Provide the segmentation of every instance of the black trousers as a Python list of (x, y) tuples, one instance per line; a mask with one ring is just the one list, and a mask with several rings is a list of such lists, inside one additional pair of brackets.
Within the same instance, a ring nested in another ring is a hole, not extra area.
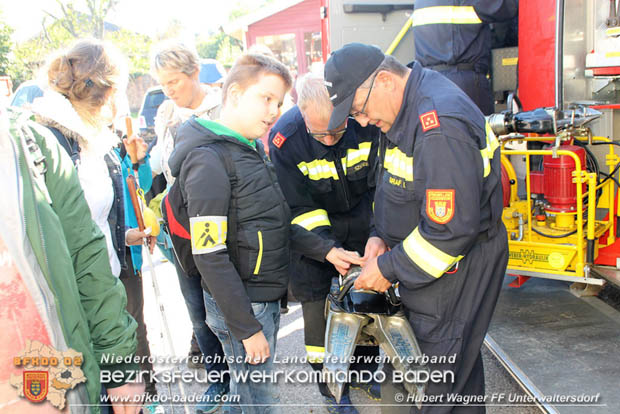
[[(497, 235), (486, 241), (476, 244), (459, 263), (458, 271), (453, 274), (445, 274), (435, 281), (419, 289), (407, 289), (402, 283), (399, 288), (406, 314), (419, 343), (422, 353), (429, 357), (438, 356), (454, 356), (455, 362), (428, 364), (431, 371), (454, 374), (444, 376), (442, 381), (428, 382), (427, 395), (442, 396), (444, 401), (437, 401), (436, 405), (429, 404), (422, 407), (421, 414), (480, 414), (485, 412), (485, 405), (446, 405), (448, 394), (474, 397), (485, 395), (484, 370), (481, 355), (481, 348), (495, 308), (504, 277), (508, 260), (508, 248), (505, 227), (501, 224)], [(382, 388), (382, 404), (399, 404), (401, 400), (395, 398), (397, 393), (407, 394), (400, 383), (387, 385)], [(382, 414), (419, 413), (412, 403), (399, 407), (382, 407)], [(394, 377), (389, 371), (393, 368), (389, 364), (385, 367), (388, 380)], [(426, 309), (420, 304), (437, 305)]]
[(495, 112), (494, 109), (494, 102), (490, 81), (485, 74), (479, 73), (472, 70), (465, 70), (452, 69), (439, 72), (457, 85), (470, 97), (483, 113), (485, 116)]

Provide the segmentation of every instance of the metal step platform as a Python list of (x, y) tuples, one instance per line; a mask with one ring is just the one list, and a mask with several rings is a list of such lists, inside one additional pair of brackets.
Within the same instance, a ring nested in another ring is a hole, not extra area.
[(620, 313), (595, 297), (577, 297), (570, 293), (568, 283), (544, 279), (532, 278), (519, 289), (509, 287), (512, 277), (506, 278), (485, 343), (542, 408), (547, 413), (575, 414), (592, 413), (620, 413), (620, 354), (618, 350), (620, 343)]

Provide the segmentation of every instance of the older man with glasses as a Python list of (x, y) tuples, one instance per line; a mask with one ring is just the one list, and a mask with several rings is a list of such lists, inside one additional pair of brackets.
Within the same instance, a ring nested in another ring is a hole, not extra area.
[[(376, 231), (384, 247), (382, 254), (367, 259), (354, 287), (384, 292), (396, 282), (409, 321), (423, 353), (430, 357), (444, 357), (445, 363), (430, 363), (433, 372), (453, 372), (446, 382), (435, 381), (429, 382), (427, 392), (440, 404), (423, 406), (422, 413), (485, 413), (484, 404), (453, 406), (449, 404), (449, 396), (474, 397), (476, 401), (484, 401), (484, 373), (480, 349), (494, 310), (505, 272), (508, 258), (507, 235), (502, 220), (502, 194), (499, 144), (475, 103), (458, 87), (439, 73), (424, 68), (416, 61), (410, 69), (373, 46), (352, 43), (333, 53), (325, 67), (326, 84), (334, 107), (327, 129), (339, 125), (352, 114), (361, 125), (376, 125), (383, 133), (374, 208)], [(412, 402), (408, 402), (402, 383), (389, 383), (382, 386), (382, 414), (413, 412)], [(387, 364), (388, 378), (399, 378), (389, 372), (392, 367)]]
[[(360, 254), (371, 256), (381, 253), (373, 243), (368, 244), (369, 237), (374, 234), (371, 217), (375, 180), (374, 170), (380, 133), (376, 127), (362, 127), (355, 121), (346, 117), (333, 127), (327, 127), (333, 109), (322, 76), (307, 74), (298, 84), (298, 104), (283, 115), (271, 130), (269, 140), (270, 155), (284, 194), (292, 210), (294, 223), (335, 242), (337, 246), (356, 251)], [(306, 350), (310, 364), (316, 370), (322, 370), (326, 321), (324, 315), (325, 301), (330, 289), (331, 278), (338, 275), (334, 268), (304, 256), (297, 255), (292, 258), (291, 275), (291, 291), (302, 304)], [(324, 383), (319, 383), (319, 390), (325, 398), (330, 413), (358, 413), (349, 400), (348, 389), (338, 405)], [(353, 387), (360, 387), (373, 399), (380, 399), (380, 388), (378, 384), (354, 384)], [(358, 347), (357, 356), (379, 356), (378, 347)], [(378, 364), (353, 364), (352, 369), (375, 371)]]

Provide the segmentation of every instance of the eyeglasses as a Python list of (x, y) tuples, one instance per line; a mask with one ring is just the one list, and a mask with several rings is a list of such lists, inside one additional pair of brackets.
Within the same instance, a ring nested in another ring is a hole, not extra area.
[(374, 80), (375, 80), (378, 73), (377, 71), (373, 77), (373, 78), (370, 85), (368, 94), (367, 95), (361, 110), (350, 114), (351, 115), (349, 116), (354, 118), (361, 115), (368, 115), (365, 113), (365, 109), (367, 105), (372, 89), (374, 85)]
[(308, 134), (315, 139), (320, 141), (321, 140), (328, 136), (332, 136), (335, 140), (338, 140), (342, 138), (342, 137), (346, 132), (347, 128), (346, 127), (342, 129), (336, 131), (330, 132), (315, 133), (310, 131), (309, 128), (306, 127)]

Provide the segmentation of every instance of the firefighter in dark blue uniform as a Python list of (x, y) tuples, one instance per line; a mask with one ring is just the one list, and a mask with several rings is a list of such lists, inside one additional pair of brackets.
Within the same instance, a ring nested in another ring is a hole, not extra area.
[[(292, 222), (335, 242), (337, 247), (344, 247), (361, 255), (366, 254), (367, 244), (372, 227), (372, 203), (376, 179), (374, 173), (376, 162), (380, 131), (372, 126), (364, 128), (352, 119), (345, 119), (335, 128), (327, 129), (332, 107), (322, 76), (307, 74), (298, 84), (298, 105), (283, 114), (271, 130), (269, 140), (270, 156), (275, 167), (279, 183), (292, 211), (293, 218)], [(322, 370), (326, 321), (324, 315), (325, 301), (330, 289), (331, 279), (338, 275), (334, 268), (307, 257), (294, 254), (292, 258), (290, 284), (293, 295), (301, 302), (304, 320), (304, 336), (308, 360), (315, 370)], [(347, 391), (338, 406), (324, 383), (319, 383), (319, 391), (327, 399), (329, 412), (346, 413), (358, 412), (352, 407), (345, 407), (350, 403)], [(380, 399), (380, 388), (371, 384), (353, 384), (364, 388), (371, 398)], [(358, 347), (356, 356), (379, 355), (378, 347)], [(355, 364), (351, 369), (377, 370), (377, 363)], [(373, 252), (372, 245), (367, 248)]]
[[(368, 258), (354, 287), (384, 291), (396, 283), (409, 320), (424, 353), (429, 356), (456, 356), (455, 363), (431, 364), (431, 369), (452, 371), (455, 376), (439, 383), (429, 382), (427, 394), (442, 395), (444, 404), (448, 394), (484, 395), (484, 375), (480, 350), (499, 294), (508, 259), (507, 234), (501, 221), (502, 207), (499, 144), (479, 109), (459, 88), (435, 71), (425, 69), (415, 61), (411, 70), (389, 56), (384, 56), (378, 48), (357, 43), (348, 45), (332, 54), (325, 67), (326, 86), (335, 105), (328, 128), (339, 123), (351, 113), (361, 125), (376, 124), (386, 135), (380, 147), (380, 171), (375, 196), (374, 217), (377, 234), (390, 250), (375, 258)], [(447, 405), (425, 405), (422, 413), (448, 413), (455, 408)], [(398, 383), (382, 389), (383, 403), (394, 403), (394, 397)], [(484, 412), (484, 407), (458, 406), (458, 412)], [(385, 407), (384, 412), (398, 412), (393, 408)]]
[(493, 98), (488, 77), (490, 66), (492, 41), (490, 23), (509, 21), (517, 15), (518, 0), (416, 0), (412, 17), (412, 22), (415, 47), (415, 60), (423, 66), (440, 72), (462, 88), (486, 116), (494, 111)]

